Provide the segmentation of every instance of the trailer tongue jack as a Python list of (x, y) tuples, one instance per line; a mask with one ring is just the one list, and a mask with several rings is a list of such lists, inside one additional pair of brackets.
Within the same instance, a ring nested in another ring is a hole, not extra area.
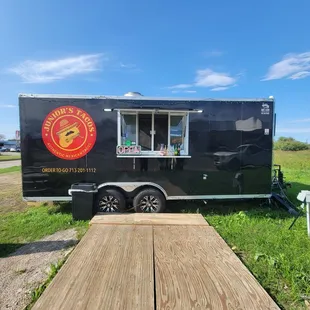
[(272, 190), (271, 203), (272, 203), (277, 206), (281, 207), (285, 209), (291, 214), (298, 217), (300, 214), (295, 205), (291, 202), (287, 196), (286, 191), (288, 187), (291, 188), (291, 184), (285, 182), (285, 178), (283, 173), (281, 169), (281, 165), (274, 165), (274, 172), (272, 182)]

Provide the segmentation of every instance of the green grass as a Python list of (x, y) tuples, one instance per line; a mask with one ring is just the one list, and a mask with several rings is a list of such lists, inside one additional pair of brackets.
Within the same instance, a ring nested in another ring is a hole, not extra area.
[(24, 309), (26, 310), (30, 310), (42, 294), (46, 288), (50, 283), (56, 275), (65, 262), (66, 260), (66, 258), (61, 260), (56, 264), (52, 264), (49, 272), (48, 277), (44, 283), (42, 284), (37, 288), (31, 292), (31, 299), (32, 297), (31, 303)]
[(262, 285), (277, 302), (285, 309), (303, 309), (304, 304), (302, 296), (310, 296), (310, 242), (306, 232), (306, 223), (304, 218), (298, 220), (291, 230), (287, 230), (291, 224), (293, 219), (283, 211), (272, 209), (267, 209), (255, 208), (248, 211), (241, 211), (227, 215), (209, 214), (204, 214), (207, 220), (220, 234), (233, 249)]
[(0, 161), (5, 161), (16, 160), (21, 159), (21, 155), (20, 154), (18, 155), (0, 155)]
[(88, 221), (72, 221), (72, 215), (70, 212), (69, 205), (57, 205), (50, 207), (43, 206), (37, 207), (29, 207), (26, 211), (7, 213), (0, 216), (0, 257), (5, 256), (14, 251), (19, 247), (26, 243), (34, 241), (63, 229), (77, 228), (80, 238), (88, 227)]
[[(306, 221), (305, 216), (299, 218), (290, 231), (289, 228), (294, 218), (282, 210), (266, 207), (261, 207), (254, 203), (253, 205), (237, 206), (214, 207), (207, 211), (201, 211), (206, 219), (220, 234), (245, 264), (267, 291), (283, 309), (306, 309), (305, 300), (310, 298), (310, 240), (307, 235)], [(310, 190), (310, 151), (292, 152), (275, 151), (274, 162), (281, 165), (288, 182), (292, 182), (292, 188), (288, 189), (289, 197), (297, 204), (296, 196), (301, 189)]]
[(281, 164), (285, 176), (287, 181), (292, 183), (292, 189), (289, 189), (288, 193), (289, 197), (297, 203), (296, 197), (300, 190), (310, 190), (310, 151), (288, 152), (280, 151), (276, 151), (274, 157), (274, 163)]
[[(195, 203), (188, 203), (185, 212), (195, 212), (197, 207), (206, 219), (220, 234), (268, 292), (283, 309), (306, 309), (304, 300), (310, 297), (310, 240), (307, 235), (306, 228), (306, 221), (304, 215), (298, 219), (290, 231), (289, 228), (294, 218), (286, 212), (281, 209), (266, 207), (260, 207), (257, 202), (249, 203), (228, 203), (224, 202), (214, 206), (201, 208), (201, 204)], [(77, 227), (81, 237), (87, 228), (89, 222), (74, 222), (67, 204), (48, 207), (33, 207), (21, 212), (7, 213), (0, 216), (0, 257), (4, 256), (13, 251), (22, 244), (36, 240), (62, 229)], [(292, 152), (275, 151), (274, 162), (281, 165), (287, 180), (292, 183), (292, 189), (288, 190), (290, 198), (297, 203), (296, 196), (301, 189), (310, 189), (310, 151)], [(59, 263), (51, 272), (46, 282), (33, 292), (33, 302), (37, 299), (54, 276), (63, 263)], [(181, 212), (179, 207), (176, 212)], [(180, 205), (184, 205), (183, 201)]]
[(0, 168), (0, 174), (8, 173), (12, 172), (16, 172), (21, 171), (21, 166), (11, 166), (13, 167), (4, 168)]

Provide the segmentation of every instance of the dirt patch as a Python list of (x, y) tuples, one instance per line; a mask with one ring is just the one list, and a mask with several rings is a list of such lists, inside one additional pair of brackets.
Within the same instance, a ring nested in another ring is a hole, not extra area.
[(21, 180), (21, 172), (11, 172), (13, 173), (0, 174), (0, 214), (17, 211), (24, 211), (27, 207), (27, 203), (22, 200), (22, 194), (21, 187), (22, 189)]
[(0, 258), (0, 309), (12, 309), (16, 310), (23, 309), (31, 302), (31, 292), (38, 287), (47, 279), (51, 264), (55, 264), (60, 260), (66, 257), (72, 250), (78, 241), (75, 228), (70, 230), (61, 231), (37, 241), (27, 244), (5, 258)]

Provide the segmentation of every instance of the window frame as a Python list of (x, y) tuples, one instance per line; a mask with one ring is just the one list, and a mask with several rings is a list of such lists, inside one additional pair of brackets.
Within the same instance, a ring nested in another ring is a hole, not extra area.
[(120, 110), (118, 110), (117, 113), (117, 145), (122, 145), (122, 115), (135, 115), (136, 129), (136, 145), (138, 145), (138, 135), (139, 137), (138, 129), (138, 116), (137, 112), (129, 112), (124, 113)]
[[(151, 151), (141, 151), (141, 153), (137, 155), (127, 156), (129, 155), (118, 155), (118, 157), (185, 157), (190, 158), (189, 149), (189, 117), (190, 113), (196, 111), (184, 110), (181, 111), (171, 110), (141, 109), (117, 109), (117, 145), (120, 146), (122, 145), (122, 119), (123, 115), (135, 115), (136, 127), (136, 146), (140, 145), (139, 142), (139, 114), (146, 113), (151, 115), (152, 122), (151, 127)], [(182, 128), (183, 142), (184, 155), (174, 156), (176, 155), (170, 155), (164, 156), (159, 153), (161, 152), (155, 150), (154, 140), (155, 136), (154, 132), (155, 122), (155, 114), (161, 114), (168, 115), (168, 130), (167, 145), (171, 145), (171, 116), (183, 116), (182, 124)]]
[[(182, 127), (182, 134), (184, 134), (184, 138), (183, 136), (184, 141), (183, 146), (185, 155), (189, 155), (189, 146), (188, 148), (189, 142), (189, 113), (183, 112), (182, 113), (172, 111), (174, 112), (168, 112), (168, 144), (170, 147), (171, 143), (171, 116), (183, 116), (182, 125), (183, 126), (184, 126), (183, 122), (185, 122), (185, 130)], [(185, 121), (184, 120), (185, 117)]]

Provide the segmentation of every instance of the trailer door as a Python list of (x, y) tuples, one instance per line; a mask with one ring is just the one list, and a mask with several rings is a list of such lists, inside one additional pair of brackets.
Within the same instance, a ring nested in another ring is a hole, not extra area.
[(237, 130), (237, 122), (242, 119), (242, 102), (235, 102), (216, 101), (212, 102), (208, 102), (202, 114), (200, 115), (191, 115), (191, 119), (189, 128), (190, 132), (190, 140), (192, 157), (187, 167), (191, 172), (190, 182), (189, 186), (191, 195), (207, 196), (234, 195), (242, 193), (242, 188), (239, 183), (241, 182), (240, 174), (241, 168), (241, 158), (240, 147), (242, 144), (242, 131)]
[(240, 125), (242, 132), (242, 157), (244, 180), (244, 194), (269, 194), (271, 191), (271, 177), (272, 155), (272, 150), (273, 128), (272, 122), (273, 114), (273, 106), (272, 102), (253, 101), (255, 102), (244, 102), (242, 106), (242, 128), (240, 123)]

